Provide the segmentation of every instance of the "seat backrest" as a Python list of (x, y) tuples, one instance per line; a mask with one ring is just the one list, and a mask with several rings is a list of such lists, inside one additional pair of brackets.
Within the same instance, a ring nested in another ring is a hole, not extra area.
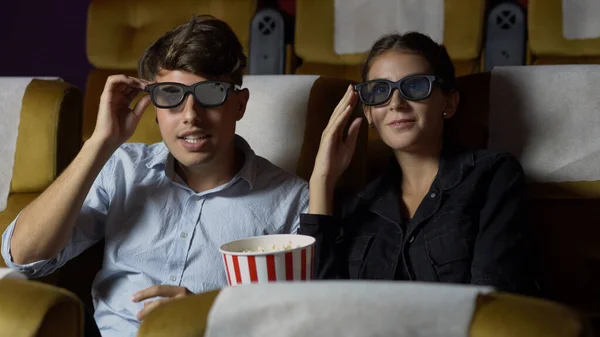
[(563, 34), (563, 17), (562, 0), (529, 0), (528, 7), (528, 34), (531, 57), (530, 63), (539, 65), (546, 64), (596, 64), (600, 63), (600, 38), (571, 40), (566, 39)]
[(12, 180), (9, 193), (40, 193), (53, 182), (61, 171), (70, 163), (79, 150), (81, 131), (81, 114), (82, 97), (81, 92), (75, 87), (60, 80), (51, 80), (33, 79), (28, 85), (22, 100), (21, 110)]
[[(322, 1), (297, 1), (294, 50), (296, 54), (303, 60), (303, 64), (297, 69), (297, 74), (314, 74), (351, 79), (356, 81), (360, 80), (359, 66), (366, 56), (365, 53), (358, 54), (338, 55), (334, 49), (334, 0), (324, 0)], [(444, 37), (444, 43), (455, 65), (458, 75), (470, 74), (478, 71), (484, 26), (484, 14), (486, 6), (486, 0), (445, 0)], [(378, 20), (374, 16), (373, 20)]]
[[(85, 95), (83, 134), (84, 141), (90, 137), (94, 129), (100, 97), (108, 76), (121, 73), (137, 77), (136, 71), (138, 62), (145, 48), (165, 33), (189, 20), (193, 15), (210, 14), (228, 23), (239, 38), (246, 54), (248, 50), (250, 21), (256, 10), (258, 0), (180, 0), (174, 2), (165, 0), (133, 0), (129, 1), (107, 0), (92, 0), (88, 10), (87, 37), (87, 55), (90, 62), (95, 68), (89, 75)], [(158, 139), (156, 133), (136, 133), (130, 141), (149, 142)], [(141, 124), (154, 124), (154, 116), (151, 114), (145, 114)], [(139, 130), (150, 130), (143, 128)]]
[[(600, 217), (600, 181), (574, 181), (573, 182), (527, 183), (528, 204), (536, 247), (540, 256), (544, 290), (549, 297), (584, 310), (596, 311), (600, 310), (600, 291), (596, 285), (600, 280), (600, 251), (595, 239), (600, 233), (597, 221)], [(458, 78), (458, 84), (460, 95), (459, 111), (446, 123), (446, 132), (449, 138), (462, 144), (474, 148), (486, 148), (489, 140), (490, 100), (492, 75), (488, 72)], [(536, 100), (532, 100), (522, 105), (522, 114), (536, 107), (530, 106)], [(561, 95), (560, 89), (548, 87), (547, 90), (555, 90), (554, 95)], [(534, 137), (528, 142), (536, 142)], [(518, 98), (527, 100), (526, 93), (524, 97)]]

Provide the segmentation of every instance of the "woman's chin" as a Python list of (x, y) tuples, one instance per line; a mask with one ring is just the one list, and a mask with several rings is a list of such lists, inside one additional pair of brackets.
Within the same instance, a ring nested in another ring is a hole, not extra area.
[(417, 135), (411, 135), (405, 134), (407, 135), (394, 135), (391, 137), (384, 137), (383, 140), (389, 148), (390, 147), (394, 152), (398, 151), (402, 152), (406, 151), (410, 151), (417, 147), (418, 143), (418, 139)]

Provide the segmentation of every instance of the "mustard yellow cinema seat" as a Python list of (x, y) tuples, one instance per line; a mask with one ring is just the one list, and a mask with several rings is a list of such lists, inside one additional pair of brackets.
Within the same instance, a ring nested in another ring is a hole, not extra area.
[[(334, 48), (334, 0), (306, 0), (296, 2), (296, 21), (294, 51), (302, 60), (301, 66), (296, 70), (296, 74), (315, 74), (326, 76), (350, 79), (356, 81), (360, 81), (360, 65), (367, 53), (342, 55), (336, 54)], [(484, 24), (486, 4), (486, 0), (445, 0), (444, 43), (456, 68), (457, 76), (479, 72), (480, 65), (479, 61), (484, 33)]]
[[(586, 318), (577, 312), (567, 307), (553, 302), (532, 298), (497, 292), (478, 297), (469, 330), (469, 337), (529, 337), (533, 336), (556, 337), (583, 337), (592, 336), (589, 325)], [(160, 337), (175, 336), (182, 337), (203, 336), (207, 327), (209, 313), (220, 292), (214, 291), (172, 301), (151, 312), (141, 326), (138, 335), (140, 337)], [(294, 327), (290, 327), (286, 332), (293, 332)], [(230, 324), (237, 324), (234, 320)]]
[(567, 40), (563, 34), (563, 21), (562, 0), (529, 0), (527, 24), (528, 26), (528, 35), (530, 54), (530, 64), (540, 65), (559, 64), (596, 64), (600, 63), (600, 38), (575, 40)]

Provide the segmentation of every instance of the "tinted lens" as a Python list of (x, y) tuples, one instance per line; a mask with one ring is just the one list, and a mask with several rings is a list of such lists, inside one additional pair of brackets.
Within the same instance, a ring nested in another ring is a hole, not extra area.
[(367, 83), (360, 88), (360, 96), (364, 104), (371, 105), (376, 105), (381, 104), (386, 102), (389, 97), (391, 88), (389, 82), (384, 82), (375, 81)]
[(431, 89), (431, 84), (430, 80), (426, 77), (414, 77), (406, 79), (402, 82), (400, 87), (402, 92), (406, 98), (411, 99), (418, 100), (426, 98), (429, 94)]
[(158, 107), (165, 108), (170, 108), (178, 106), (183, 101), (184, 91), (183, 87), (171, 84), (157, 85), (152, 92), (153, 99), (155, 103)]
[(229, 84), (225, 83), (215, 82), (210, 82), (206, 83), (201, 83), (195, 87), (195, 97), (201, 104), (209, 106), (216, 106), (221, 104), (225, 101)]

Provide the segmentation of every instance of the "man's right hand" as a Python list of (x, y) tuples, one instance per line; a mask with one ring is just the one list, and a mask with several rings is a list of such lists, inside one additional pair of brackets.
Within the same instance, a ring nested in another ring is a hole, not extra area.
[(101, 96), (100, 103), (96, 125), (94, 132), (91, 138), (112, 149), (116, 149), (132, 136), (144, 112), (150, 104), (150, 96), (143, 96), (136, 104), (133, 109), (130, 109), (131, 102), (142, 92), (148, 83), (143, 80), (123, 75), (113, 75), (108, 78)]

